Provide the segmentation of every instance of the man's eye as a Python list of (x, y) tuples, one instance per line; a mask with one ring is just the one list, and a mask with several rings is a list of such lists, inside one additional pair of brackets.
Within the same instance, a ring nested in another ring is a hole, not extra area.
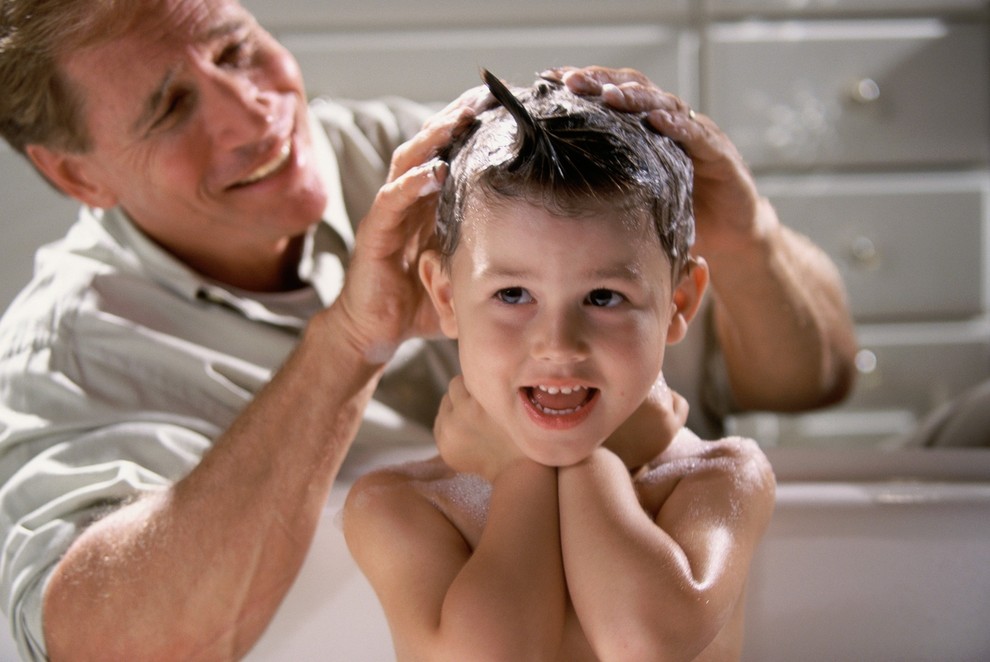
[(612, 307), (620, 304), (625, 299), (622, 295), (612, 290), (604, 289), (597, 289), (590, 292), (585, 299), (586, 303), (592, 306), (599, 307)]
[(523, 288), (519, 287), (503, 288), (495, 293), (495, 298), (504, 303), (511, 304), (517, 304), (528, 303), (533, 300), (529, 293)]
[(168, 98), (152, 128), (154, 129), (161, 128), (176, 120), (184, 111), (191, 102), (191, 95), (186, 92), (177, 92)]
[(246, 40), (241, 40), (225, 47), (216, 60), (217, 65), (223, 67), (240, 67), (246, 65), (250, 57), (249, 49)]

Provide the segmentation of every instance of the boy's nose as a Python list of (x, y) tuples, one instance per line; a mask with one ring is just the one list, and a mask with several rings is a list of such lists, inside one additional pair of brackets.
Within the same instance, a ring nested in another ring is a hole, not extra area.
[(560, 314), (542, 316), (537, 322), (532, 347), (532, 355), (539, 360), (560, 363), (566, 363), (584, 360), (589, 355), (589, 347), (580, 321), (574, 315)]

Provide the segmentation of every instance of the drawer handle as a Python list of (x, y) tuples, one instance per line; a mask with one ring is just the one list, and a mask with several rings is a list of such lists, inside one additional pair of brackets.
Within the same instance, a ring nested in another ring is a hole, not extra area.
[(876, 268), (880, 261), (880, 253), (872, 239), (866, 236), (861, 235), (854, 238), (850, 245), (849, 252), (852, 264), (855, 266), (863, 268)]
[(855, 356), (855, 365), (859, 374), (866, 375), (874, 373), (879, 368), (879, 361), (877, 355), (872, 351), (868, 349), (860, 349)]
[(863, 78), (851, 85), (849, 94), (851, 99), (858, 104), (866, 105), (875, 104), (880, 100), (881, 92), (879, 85), (873, 78)]

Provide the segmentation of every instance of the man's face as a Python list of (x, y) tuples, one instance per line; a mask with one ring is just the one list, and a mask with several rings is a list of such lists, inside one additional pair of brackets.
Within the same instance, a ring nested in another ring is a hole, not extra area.
[(296, 61), (233, 0), (153, 0), (137, 23), (122, 37), (75, 53), (61, 65), (84, 99), (83, 117), (92, 139), (92, 149), (77, 159), (98, 196), (88, 201), (104, 207), (119, 204), (147, 234), (180, 257), (195, 265), (217, 250), (267, 251), (304, 232), (323, 212), (327, 197), (315, 166), (302, 79)]
[(461, 241), (437, 286), (450, 295), (450, 307), (438, 306), (445, 333), (458, 338), (465, 386), (493, 419), (506, 429), (529, 457), (546, 465), (567, 466), (586, 458), (642, 403), (660, 373), (666, 342), (679, 340), (668, 333), (672, 316), (678, 313), (672, 297), (671, 267), (649, 222), (630, 222), (614, 210), (578, 218), (561, 218), (524, 201), (506, 200), (487, 208), (470, 203), (464, 217)]

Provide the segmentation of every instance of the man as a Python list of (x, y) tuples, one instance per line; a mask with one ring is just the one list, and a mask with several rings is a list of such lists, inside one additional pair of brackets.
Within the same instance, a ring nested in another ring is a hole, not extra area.
[[(239, 658), (259, 637), (297, 574), (338, 468), (356, 435), (424, 438), (453, 364), (445, 352), (402, 341), (436, 330), (416, 274), (416, 258), (432, 221), (430, 199), (445, 171), (428, 159), (473, 117), (479, 98), (451, 106), (405, 143), (423, 116), (403, 108), (352, 108), (324, 101), (308, 108), (296, 62), (233, 0), (66, 1), (4, 0), (0, 12), (0, 123), (4, 136), (56, 187), (87, 205), (63, 243), (40, 252), (36, 277), (0, 323), (0, 519), (4, 605), (24, 656), (84, 659)], [(716, 294), (713, 317), (736, 404), (790, 409), (830, 402), (847, 388), (851, 336), (840, 284), (821, 253), (779, 226), (739, 159), (715, 125), (633, 73), (593, 70), (563, 75), (575, 91), (602, 92), (611, 103), (633, 110), (654, 109), (653, 124), (682, 142), (697, 164), (699, 246), (712, 265)], [(715, 352), (698, 352), (708, 366), (721, 365)], [(441, 427), (470, 424), (454, 414)]]

